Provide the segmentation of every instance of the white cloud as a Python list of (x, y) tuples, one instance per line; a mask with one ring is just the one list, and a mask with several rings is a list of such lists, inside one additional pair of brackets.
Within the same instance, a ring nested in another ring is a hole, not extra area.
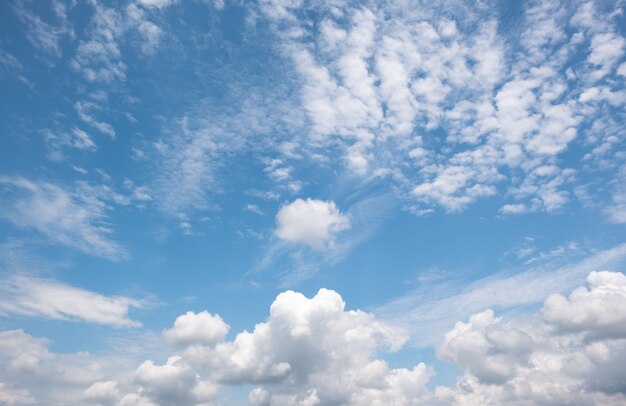
[(15, 56), (8, 52), (4, 50), (0, 49), (0, 69), (0, 76), (8, 72), (11, 73), (22, 70), (23, 66), (19, 60)]
[(185, 314), (178, 317), (177, 318), (172, 328), (164, 331), (165, 338), (171, 342), (177, 345), (187, 346), (196, 344), (201, 345), (213, 345), (223, 341), (229, 330), (229, 326), (223, 321), (219, 315), (212, 315), (206, 311), (195, 313), (190, 311)]
[[(219, 173), (235, 154), (245, 151), (251, 146), (273, 146), (276, 129), (292, 132), (301, 119), (299, 111), (293, 111), (289, 95), (283, 94), (279, 86), (273, 88), (274, 93), (259, 95), (250, 91), (257, 85), (251, 82), (246, 88), (232, 90), (243, 99), (235, 101), (238, 108), (233, 110), (229, 106), (232, 101), (228, 94), (218, 103), (209, 99), (201, 100), (186, 114), (173, 122), (172, 126), (167, 129), (167, 135), (153, 144), (155, 159), (158, 163), (158, 172), (153, 189), (158, 192), (156, 198), (162, 210), (171, 215), (177, 216), (181, 212), (189, 213), (195, 210), (208, 209), (213, 203), (212, 198), (221, 191)], [(255, 193), (265, 198), (276, 199), (277, 193), (270, 191)], [(300, 184), (292, 180), (285, 187), (299, 188)]]
[(350, 226), (349, 218), (338, 210), (334, 202), (310, 199), (298, 199), (281, 207), (276, 216), (276, 228), (275, 233), (277, 237), (288, 242), (299, 243), (303, 243), (315, 249), (321, 249), (327, 244), (332, 244), (335, 235), (339, 232), (348, 229)]
[(406, 294), (375, 310), (377, 317), (402, 325), (411, 332), (415, 345), (422, 347), (432, 345), (461, 317), (467, 317), (486, 308), (512, 310), (520, 306), (527, 306), (539, 303), (550, 294), (556, 292), (563, 292), (573, 288), (582, 282), (587, 274), (595, 269), (617, 268), (626, 265), (626, 245), (622, 244), (606, 250), (598, 252), (578, 262), (570, 263), (550, 264), (541, 266), (534, 261), (531, 268), (513, 274), (507, 273), (497, 274), (474, 282), (467, 286), (444, 282), (425, 285)]
[[(345, 258), (352, 249), (367, 240), (398, 207), (398, 201), (392, 193), (376, 194), (378, 179), (374, 178), (370, 184), (371, 188), (362, 183), (355, 185), (354, 191), (368, 189), (373, 192), (365, 196), (361, 195), (359, 200), (352, 202), (351, 206), (346, 208), (346, 212), (338, 212), (348, 221), (349, 227), (338, 232), (329, 234), (330, 240), (321, 244), (324, 249), (311, 249), (305, 242), (295, 243), (278, 238), (268, 245), (263, 255), (250, 271), (246, 274), (246, 278), (253, 279), (257, 273), (270, 269), (274, 270), (287, 264), (279, 276), (279, 286), (286, 288), (292, 287), (313, 275), (317, 272), (332, 266)], [(355, 178), (349, 177), (345, 182), (354, 182)]]
[(84, 393), (84, 399), (93, 403), (101, 405), (114, 405), (119, 396), (119, 392), (116, 381), (104, 381), (102, 382), (96, 382), (86, 389)]
[(91, 110), (97, 109), (99, 107), (94, 103), (86, 101), (77, 101), (74, 105), (74, 107), (81, 120), (86, 123), (114, 139), (116, 135), (115, 131), (111, 125), (107, 123), (99, 121), (91, 114)]
[(44, 138), (48, 148), (49, 148), (48, 155), (49, 158), (54, 161), (60, 161), (64, 159), (63, 148), (68, 147), (75, 148), (81, 150), (89, 150), (93, 151), (97, 149), (96, 145), (89, 135), (84, 131), (79, 128), (75, 127), (71, 131), (58, 133), (48, 130), (43, 130)]
[(443, 358), (455, 362), (465, 373), (455, 389), (440, 389), (439, 394), (452, 403), (531, 404), (620, 404), (626, 401), (625, 374), (622, 367), (626, 345), (626, 332), (623, 328), (624, 308), (623, 303), (626, 298), (626, 279), (622, 273), (592, 272), (588, 278), (591, 288), (580, 288), (571, 293), (569, 300), (561, 296), (549, 296), (539, 313), (505, 322), (488, 310), (472, 316), (467, 323), (459, 322), (445, 337), (438, 351)]
[[(20, 21), (27, 27), (26, 36), (31, 44), (42, 51), (46, 54), (57, 58), (61, 58), (61, 39), (65, 36), (73, 37), (74, 33), (66, 18), (65, 13), (57, 13), (58, 25), (50, 24), (44, 21), (32, 11), (25, 7), (26, 2), (20, 1), (15, 3), (14, 8), (15, 13)], [(56, 8), (61, 12), (63, 8)]]
[[(516, 374), (518, 365), (528, 364), (528, 359), (534, 343), (531, 337), (523, 331), (514, 328), (503, 330), (488, 329), (493, 325), (500, 323), (500, 319), (494, 317), (493, 311), (487, 310), (483, 312), (472, 315), (467, 323), (457, 322), (453, 330), (446, 333), (443, 341), (439, 348), (438, 355), (443, 359), (453, 362), (463, 369), (468, 371), (485, 383), (494, 384), (501, 384), (512, 378)], [(515, 351), (510, 350), (515, 347)]]
[(135, 373), (135, 381), (143, 388), (142, 395), (155, 402), (156, 404), (166, 406), (201, 404), (211, 399), (217, 392), (217, 387), (209, 382), (201, 381), (194, 370), (181, 357), (175, 356), (171, 356), (164, 365), (156, 365), (151, 361), (147, 361), (141, 364), (137, 369)]
[[(356, 310), (346, 310), (342, 299), (336, 292), (322, 289), (312, 299), (292, 291), (282, 292), (271, 305), (268, 319), (256, 325), (252, 332), (242, 331), (231, 341), (224, 341), (222, 336), (206, 341), (204, 332), (187, 342), (178, 354), (170, 356), (160, 365), (150, 360), (143, 362), (132, 372), (128, 362), (113, 364), (87, 354), (55, 354), (47, 350), (49, 343), (18, 330), (0, 332), (0, 379), (3, 396), (33, 402), (53, 403), (63, 396), (63, 402), (132, 405), (199, 405), (221, 401), (219, 386), (257, 385), (248, 393), (251, 405), (305, 405), (326, 404), (363, 405), (538, 404), (621, 404), (626, 400), (625, 373), (623, 367), (626, 342), (625, 318), (626, 278), (622, 273), (592, 272), (588, 277), (589, 286), (576, 289), (568, 297), (549, 295), (540, 311), (508, 320), (496, 316), (492, 310), (484, 310), (456, 323), (439, 341), (436, 352), (442, 359), (453, 363), (462, 373), (455, 384), (428, 389), (427, 384), (434, 373), (433, 369), (420, 362), (412, 368), (391, 368), (380, 356), (384, 350), (397, 350), (407, 338), (400, 330), (379, 321), (371, 314)], [(192, 324), (200, 330), (214, 326), (217, 317), (204, 313), (193, 314)], [(176, 320), (173, 330), (180, 326), (179, 320), (187, 320), (189, 313)]]
[(138, 3), (144, 6), (151, 7), (162, 8), (167, 7), (174, 3), (174, 0), (138, 0)]
[(71, 65), (74, 69), (82, 73), (89, 82), (99, 81), (108, 82), (125, 79), (126, 66), (121, 60), (121, 52), (117, 41), (124, 32), (123, 17), (119, 12), (96, 3), (94, 16), (90, 26), (90, 39), (79, 43), (76, 54), (72, 60)]
[(293, 179), (292, 172), (294, 168), (286, 165), (287, 164), (280, 159), (270, 159), (264, 170), (274, 182), (293, 193), (299, 193), (302, 188), (302, 182)]
[(51, 342), (45, 339), (33, 337), (21, 330), (9, 330), (0, 332), (0, 382), (4, 382), (0, 391), (0, 401), (6, 400), (2, 397), (17, 398), (16, 406), (23, 400), (36, 404), (84, 404), (86, 400), (95, 403), (89, 395), (106, 397), (105, 389), (112, 389), (107, 385), (94, 385), (94, 383), (106, 380), (105, 375), (114, 375), (123, 371), (129, 371), (137, 363), (133, 359), (119, 354), (109, 354), (99, 357), (86, 352), (76, 353), (56, 353), (49, 350)]
[(28, 390), (22, 389), (15, 389), (4, 383), (0, 383), (0, 401), (3, 405), (12, 406), (17, 405), (21, 405), (34, 404), (35, 400), (32, 396)]
[[(391, 370), (383, 360), (370, 360), (377, 349), (397, 349), (407, 340), (402, 332), (376, 320), (369, 314), (361, 311), (346, 311), (344, 302), (336, 292), (323, 289), (310, 299), (299, 293), (289, 291), (281, 293), (271, 305), (269, 319), (265, 322), (257, 324), (252, 332), (242, 331), (231, 341), (201, 345), (194, 341), (182, 354), (182, 359), (170, 360), (167, 364), (187, 362), (211, 380), (225, 384), (259, 383), (265, 385), (253, 391), (251, 398), (258, 403), (268, 398), (275, 404), (292, 404), (316, 397), (322, 404), (333, 403), (348, 403), (351, 397), (362, 392), (367, 392), (367, 388), (391, 390), (404, 379), (425, 382), (431, 371), (422, 364), (414, 370)], [(389, 384), (379, 381), (385, 379), (386, 374), (390, 374)], [(413, 388), (415, 393), (422, 391), (421, 387)]]
[[(604, 122), (611, 116), (594, 104), (604, 100), (618, 107), (624, 103), (623, 88), (617, 80), (596, 90), (595, 98), (585, 97), (590, 77), (600, 78), (610, 75), (623, 57), (624, 41), (609, 10), (594, 11), (592, 5), (577, 4), (574, 8), (555, 1), (525, 3), (520, 23), (502, 32), (495, 13), (483, 4), (478, 18), (476, 8), (469, 10), (465, 1), (449, 3), (444, 19), (438, 9), (422, 4), (419, 9), (400, 2), (390, 5), (366, 5), (271, 2), (264, 3), (260, 9), (273, 23), (286, 55), (293, 61), (300, 78), (299, 92), (302, 104), (311, 123), (307, 147), (332, 157), (339, 146), (341, 158), (349, 172), (364, 176), (381, 171), (394, 172), (395, 178), (417, 201), (416, 213), (437, 205), (450, 212), (460, 212), (477, 200), (500, 195), (511, 197), (516, 201), (505, 203), (502, 214), (541, 211), (554, 212), (567, 206), (571, 197), (568, 189), (575, 180), (573, 170), (563, 166), (559, 159), (582, 134), (592, 133), (601, 138), (603, 133), (586, 126), (601, 117)], [(551, 178), (535, 175), (538, 168), (555, 165), (563, 176)], [(310, 8), (319, 20), (314, 23), (300, 7)], [(586, 63), (575, 55), (589, 54)], [(568, 80), (560, 73), (569, 71)]]
[(122, 246), (108, 238), (110, 230), (106, 223), (107, 206), (104, 199), (115, 201), (124, 204), (118, 198), (123, 198), (105, 188), (93, 188), (86, 184), (74, 191), (69, 191), (51, 183), (31, 181), (25, 178), (2, 176), (0, 182), (4, 191), (0, 203), (2, 210), (1, 217), (20, 227), (34, 229), (54, 242), (72, 247), (89, 254), (113, 260), (125, 259), (129, 254)]
[(618, 67), (617, 72), (620, 76), (626, 77), (626, 62), (624, 62)]
[(626, 277), (621, 273), (614, 273), (606, 272), (591, 272), (587, 278), (590, 289), (583, 287), (574, 290), (568, 298), (558, 294), (551, 295), (546, 299), (542, 312), (543, 317), (562, 332), (588, 332), (592, 340), (626, 336)]
[(597, 80), (605, 76), (619, 60), (620, 60), (624, 53), (624, 48), (626, 44), (626, 40), (618, 34), (610, 32), (598, 33), (594, 34), (591, 40), (591, 52), (586, 60), (591, 64), (600, 66), (600, 69), (594, 73), (593, 78)]
[[(437, 206), (449, 212), (459, 212), (480, 199), (497, 198), (503, 215), (542, 211), (554, 213), (568, 208), (582, 171), (593, 170), (597, 162), (590, 159), (587, 167), (569, 168), (567, 151), (573, 144), (615, 156), (621, 142), (591, 123), (604, 123), (610, 118), (603, 102), (619, 108), (626, 101), (620, 81), (590, 83), (588, 78), (609, 55), (592, 39), (611, 34), (611, 50), (619, 49), (620, 35), (607, 11), (593, 11), (591, 6), (568, 7), (558, 2), (526, 3), (519, 23), (502, 32), (497, 14), (484, 4), (479, 13), (460, 0), (447, 5), (445, 15), (427, 6), (416, 8), (399, 3), (392, 5), (363, 5), (286, 2), (264, 2), (255, 18), (268, 18), (284, 55), (294, 64), (296, 78), (288, 76), (286, 97), (299, 96), (301, 110), (277, 102), (277, 98), (231, 92), (241, 108), (233, 112), (204, 100), (180, 119), (155, 146), (159, 171), (154, 189), (158, 190), (160, 207), (172, 215), (215, 206), (210, 197), (220, 193), (220, 171), (234, 155), (261, 148), (266, 173), (276, 186), (297, 194), (305, 184), (295, 178), (299, 167), (294, 161), (343, 163), (348, 172), (365, 178), (387, 173), (399, 195), (413, 197), (414, 213), (428, 213)], [(613, 75), (622, 57), (616, 52), (609, 75)], [(591, 55), (597, 49), (593, 64), (575, 56)], [(289, 136), (277, 135), (276, 127), (288, 129)], [(556, 168), (552, 174), (539, 174), (547, 167)], [(277, 111), (267, 111), (263, 106), (274, 103)], [(312, 13), (297, 11), (302, 6)]]
[[(81, 73), (88, 82), (101, 82), (108, 83), (125, 80), (127, 67), (123, 60), (121, 44), (129, 34), (138, 33), (140, 38), (139, 45), (143, 53), (149, 55), (155, 52), (158, 47), (163, 33), (160, 27), (148, 19), (146, 11), (133, 3), (129, 3), (124, 10), (117, 10), (93, 1), (92, 5), (96, 9), (88, 27), (88, 39), (79, 42), (75, 55), (70, 64), (73, 69)], [(156, 0), (152, 1), (146, 1), (145, 5), (164, 7), (167, 2), (163, 0)], [(103, 131), (109, 132), (113, 130), (105, 124), (90, 120), (95, 124), (99, 124)]]
[(119, 327), (127, 327), (140, 326), (141, 324), (128, 318), (128, 309), (144, 307), (142, 301), (126, 297), (117, 296), (106, 296), (87, 290), (82, 289), (57, 282), (38, 278), (14, 275), (0, 282), (0, 315), (41, 317), (51, 319), (79, 321), (109, 325)]
[(258, 215), (262, 215), (264, 214), (263, 212), (257, 205), (253, 204), (246, 204), (244, 207), (245, 210)]

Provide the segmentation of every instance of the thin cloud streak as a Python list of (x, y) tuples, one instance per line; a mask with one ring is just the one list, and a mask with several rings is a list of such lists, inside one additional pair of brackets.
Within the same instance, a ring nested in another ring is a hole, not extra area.
[(583, 283), (588, 272), (606, 270), (615, 271), (626, 262), (626, 244), (621, 244), (612, 248), (601, 251), (577, 263), (572, 263), (553, 269), (535, 268), (513, 275), (501, 273), (477, 280), (464, 289), (457, 284), (428, 286), (409, 293), (373, 310), (377, 317), (399, 324), (411, 331), (414, 345), (421, 347), (426, 347), (434, 344), (446, 330), (452, 327), (456, 321), (487, 308), (514, 311), (516, 308), (538, 304), (550, 293), (567, 291)]

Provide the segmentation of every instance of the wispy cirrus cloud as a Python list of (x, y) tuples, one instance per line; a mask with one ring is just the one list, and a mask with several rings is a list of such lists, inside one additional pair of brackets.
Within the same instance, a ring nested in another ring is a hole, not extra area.
[(147, 11), (133, 2), (129, 3), (125, 8), (120, 10), (106, 6), (97, 2), (93, 2), (94, 12), (93, 17), (88, 28), (88, 39), (80, 41), (76, 49), (76, 53), (71, 62), (72, 68), (81, 73), (88, 82), (98, 82), (109, 83), (125, 80), (127, 67), (122, 55), (121, 44), (126, 41), (129, 33), (137, 32), (141, 38), (140, 47), (144, 54), (152, 54), (157, 48), (164, 31), (148, 18)]
[(37, 48), (46, 55), (51, 57), (60, 58), (62, 54), (61, 47), (61, 41), (64, 36), (74, 38), (74, 32), (72, 26), (67, 18), (67, 7), (62, 3), (55, 1), (52, 8), (56, 19), (55, 23), (50, 23), (45, 21), (33, 11), (27, 8), (27, 2), (23, 1), (17, 1), (14, 6), (14, 11), (19, 20), (26, 26), (26, 36), (33, 46)]
[(626, 245), (622, 244), (605, 250), (597, 252), (577, 262), (560, 261), (559, 265), (550, 264), (541, 266), (535, 265), (529, 269), (514, 274), (508, 273), (495, 274), (475, 281), (468, 285), (456, 281), (436, 280), (425, 285), (374, 310), (378, 317), (399, 323), (411, 331), (416, 345), (423, 347), (431, 345), (461, 317), (467, 317), (472, 313), (488, 308), (497, 309), (501, 311), (513, 311), (517, 308), (539, 304), (549, 293), (568, 291), (581, 283), (589, 272), (601, 270), (619, 270), (626, 262)]
[(13, 177), (1, 176), (0, 183), (4, 192), (0, 202), (2, 209), (1, 217), (18, 227), (35, 230), (55, 243), (72, 247), (88, 254), (112, 260), (120, 260), (129, 257), (127, 250), (120, 244), (109, 238), (112, 231), (107, 223), (107, 200), (123, 204), (127, 203), (126, 199), (106, 187), (98, 189), (82, 183), (75, 190), (67, 189), (51, 183), (39, 181), (32, 181), (22, 177)]
[[(152, 144), (151, 156), (157, 161), (154, 189), (159, 191), (158, 203), (165, 213), (176, 215), (208, 208), (215, 204), (214, 197), (218, 195), (223, 188), (220, 182), (225, 170), (235, 157), (239, 157), (242, 153), (264, 154), (273, 152), (273, 148), (280, 143), (277, 134), (295, 132), (300, 126), (301, 113), (292, 109), (291, 100), (288, 94), (282, 94), (284, 89), (277, 88), (268, 94), (257, 94), (255, 84), (250, 84), (253, 90), (239, 88), (229, 90), (233, 93), (224, 96), (224, 100), (218, 103), (214, 100), (206, 99), (197, 101), (185, 115), (174, 120), (169, 128), (163, 128), (167, 137), (162, 137)], [(235, 103), (234, 107), (229, 103)]]
[(13, 275), (0, 282), (0, 314), (7, 316), (22, 316), (102, 324), (117, 327), (139, 327), (140, 323), (129, 318), (128, 313), (131, 308), (145, 308), (146, 302), (141, 300), (120, 296), (107, 296), (51, 280), (22, 275)]

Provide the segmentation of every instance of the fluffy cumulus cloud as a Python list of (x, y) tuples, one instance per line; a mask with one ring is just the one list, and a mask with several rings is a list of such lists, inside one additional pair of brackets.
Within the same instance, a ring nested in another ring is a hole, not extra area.
[(142, 397), (154, 402), (159, 405), (172, 405), (201, 404), (212, 399), (217, 391), (217, 387), (213, 384), (207, 381), (200, 380), (196, 371), (184, 360), (178, 356), (171, 356), (164, 365), (156, 365), (151, 361), (147, 361), (141, 364), (137, 369), (135, 373), (135, 380), (141, 387)]
[[(87, 354), (56, 354), (48, 350), (49, 342), (31, 336), (20, 330), (0, 332), (0, 399), (9, 404), (49, 403), (72, 404), (78, 401), (107, 405), (202, 405), (222, 402), (220, 386), (249, 386), (248, 403), (252, 405), (401, 405), (536, 404), (617, 405), (626, 402), (624, 362), (626, 351), (626, 276), (613, 272), (592, 272), (588, 277), (588, 286), (576, 289), (567, 297), (557, 294), (548, 296), (540, 310), (533, 314), (506, 320), (487, 310), (474, 314), (466, 321), (460, 321), (442, 337), (437, 347), (438, 357), (454, 364), (462, 373), (455, 385), (430, 388), (426, 385), (434, 373), (434, 369), (420, 362), (409, 368), (391, 368), (378, 354), (398, 350), (408, 338), (403, 332), (365, 312), (347, 309), (338, 292), (322, 289), (312, 299), (293, 291), (282, 292), (271, 305), (268, 319), (256, 325), (252, 331), (241, 331), (231, 341), (226, 338), (228, 327), (219, 316), (204, 312), (182, 314), (163, 335), (175, 347), (166, 347), (175, 352), (161, 362), (146, 359), (133, 369), (129, 362), (100, 358)], [(46, 385), (34, 385), (33, 377)]]
[(437, 394), (450, 401), (468, 404), (621, 404), (626, 401), (625, 373), (620, 366), (625, 361), (626, 333), (623, 327), (626, 314), (626, 279), (622, 273), (592, 272), (587, 279), (590, 286), (576, 289), (566, 298), (560, 295), (552, 295), (547, 298), (541, 311), (535, 315), (506, 322), (496, 317), (490, 310), (474, 315), (466, 322), (459, 322), (445, 337), (439, 348), (441, 358), (454, 362), (465, 371), (456, 388), (438, 388)]
[(113, 381), (105, 381), (101, 382), (96, 382), (87, 388), (84, 393), (84, 399), (87, 401), (102, 405), (110, 405), (114, 404), (119, 395), (119, 392), (117, 388), (117, 382)]
[(568, 298), (558, 294), (551, 295), (546, 300), (543, 310), (543, 317), (562, 332), (583, 332), (591, 338), (597, 339), (602, 338), (621, 337), (626, 335), (626, 285), (626, 277), (622, 273), (599, 272), (592, 272), (587, 279), (592, 289), (581, 287), (572, 292)]
[(295, 243), (302, 243), (316, 249), (324, 248), (325, 244), (331, 243), (337, 233), (350, 227), (350, 222), (348, 216), (340, 212), (337, 208), (334, 202), (311, 199), (298, 199), (281, 207), (276, 216), (276, 228), (275, 232), (276, 236), (282, 240)]
[(114, 404), (117, 395), (115, 385), (107, 381), (106, 376), (117, 371), (132, 371), (133, 361), (122, 356), (110, 354), (106, 356), (97, 356), (86, 353), (56, 353), (48, 350), (52, 343), (48, 340), (34, 337), (21, 330), (0, 331), (0, 401), (7, 405), (44, 404), (69, 405), (74, 404)]
[[(165, 332), (166, 337), (171, 337), (174, 331), (205, 323), (201, 333), (193, 332), (193, 339), (186, 340), (179, 356), (170, 357), (162, 366), (146, 360), (137, 370), (134, 377), (143, 387), (143, 394), (160, 404), (177, 404), (196, 404), (201, 400), (191, 401), (187, 396), (207, 395), (207, 399), (215, 395), (214, 383), (233, 385), (250, 384), (260, 385), (250, 392), (250, 401), (254, 404), (344, 404), (352, 402), (354, 397), (368, 397), (372, 391), (382, 398), (392, 398), (404, 388), (410, 389), (409, 393), (401, 395), (415, 397), (424, 392), (424, 385), (432, 371), (422, 363), (412, 369), (392, 369), (383, 360), (372, 358), (378, 349), (397, 350), (407, 339), (401, 331), (376, 320), (371, 314), (359, 311), (347, 311), (340, 295), (333, 291), (323, 289), (310, 299), (297, 292), (289, 291), (280, 294), (271, 306), (268, 320), (255, 326), (254, 330), (239, 332), (232, 341), (226, 341), (224, 336), (226, 329), (224, 323), (207, 313), (188, 313), (177, 320), (173, 329)], [(153, 392), (157, 387), (161, 393)]]
[(177, 318), (172, 328), (163, 332), (165, 338), (175, 344), (184, 346), (196, 344), (203, 345), (209, 345), (223, 341), (229, 330), (229, 326), (225, 323), (219, 315), (213, 315), (205, 311), (197, 313), (189, 312)]

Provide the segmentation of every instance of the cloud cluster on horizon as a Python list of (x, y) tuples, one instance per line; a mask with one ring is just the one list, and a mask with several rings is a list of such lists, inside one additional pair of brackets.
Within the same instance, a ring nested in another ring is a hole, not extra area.
[[(59, 354), (48, 351), (48, 341), (33, 337), (20, 330), (0, 332), (1, 400), (12, 405), (48, 403), (65, 404), (84, 402), (106, 405), (201, 405), (220, 403), (220, 386), (256, 385), (249, 393), (250, 405), (324, 405), (505, 404), (620, 404), (626, 401), (623, 364), (626, 351), (626, 277), (621, 272), (590, 272), (587, 279), (588, 286), (576, 288), (568, 297), (551, 293), (538, 312), (508, 320), (500, 319), (489, 309), (473, 315), (466, 321), (459, 321), (440, 341), (437, 347), (439, 357), (456, 365), (463, 373), (455, 385), (431, 388), (427, 385), (435, 370), (421, 362), (410, 368), (392, 368), (377, 354), (400, 349), (408, 338), (404, 332), (363, 311), (347, 309), (339, 293), (323, 289), (310, 299), (297, 292), (287, 291), (279, 294), (271, 306), (268, 319), (256, 325), (253, 330), (240, 332), (231, 340), (227, 338), (229, 327), (217, 314), (189, 312), (178, 317), (172, 327), (163, 332), (164, 341), (154, 355), (158, 359), (171, 352), (163, 363), (148, 360), (129, 370), (132, 361), (115, 358), (108, 359), (88, 354)], [(52, 373), (64, 369), (64, 374)]]

